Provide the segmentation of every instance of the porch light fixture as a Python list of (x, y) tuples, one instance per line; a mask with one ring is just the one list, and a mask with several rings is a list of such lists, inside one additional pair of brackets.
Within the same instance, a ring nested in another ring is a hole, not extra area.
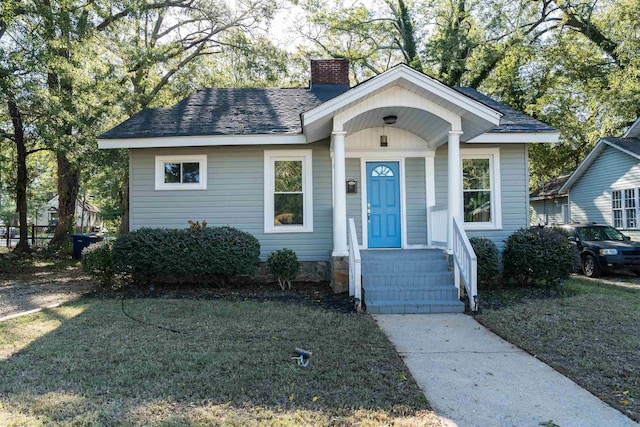
[(384, 127), (386, 125), (391, 125), (395, 124), (397, 120), (397, 116), (393, 115), (391, 115), (383, 117), (383, 133), (380, 137), (380, 147), (387, 147), (388, 145), (388, 140), (386, 134), (385, 136)]
[(383, 117), (384, 124), (387, 125), (392, 125), (396, 123), (397, 121), (397, 116), (393, 115), (391, 115)]

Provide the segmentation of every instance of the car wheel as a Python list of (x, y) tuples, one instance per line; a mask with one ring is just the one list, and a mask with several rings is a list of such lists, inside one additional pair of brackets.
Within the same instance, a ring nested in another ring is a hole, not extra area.
[(600, 277), (601, 271), (595, 259), (592, 255), (584, 255), (582, 263), (582, 269), (585, 276), (595, 278)]
[(634, 269), (636, 270), (632, 270), (632, 271), (635, 275), (640, 277), (640, 270), (638, 269)]

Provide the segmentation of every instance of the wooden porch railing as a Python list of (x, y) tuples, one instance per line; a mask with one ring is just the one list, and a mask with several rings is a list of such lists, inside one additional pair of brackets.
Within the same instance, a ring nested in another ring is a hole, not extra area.
[(453, 242), (454, 272), (455, 284), (460, 293), (460, 277), (462, 277), (467, 295), (469, 299), (469, 306), (472, 311), (477, 311), (478, 300), (477, 289), (477, 258), (464, 229), (458, 218), (453, 216)]
[(362, 294), (361, 257), (357, 238), (355, 222), (353, 218), (348, 218), (348, 236), (349, 258), (349, 288), (350, 296), (354, 296), (354, 303), (356, 311), (361, 311), (362, 307)]
[(428, 236), (429, 244), (438, 247), (447, 248), (448, 226), (448, 212), (446, 207), (438, 206), (432, 206), (428, 208)]

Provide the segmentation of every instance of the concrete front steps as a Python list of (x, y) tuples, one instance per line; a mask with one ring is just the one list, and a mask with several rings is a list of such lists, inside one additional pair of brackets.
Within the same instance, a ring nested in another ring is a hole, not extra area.
[(361, 270), (365, 304), (368, 312), (375, 314), (446, 313), (453, 313), (464, 312), (464, 305), (458, 298), (458, 292), (454, 285), (453, 273), (448, 270), (448, 266), (444, 253), (439, 250), (365, 250), (361, 252)]

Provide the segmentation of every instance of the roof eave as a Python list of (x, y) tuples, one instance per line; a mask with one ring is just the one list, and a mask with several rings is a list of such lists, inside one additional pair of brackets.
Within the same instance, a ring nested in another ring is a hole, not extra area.
[(306, 137), (300, 133), (285, 133), (281, 134), (232, 135), (177, 136), (138, 138), (97, 139), (99, 149), (144, 148), (163, 148), (186, 147), (219, 146), (248, 145), (298, 145), (307, 144)]
[(559, 142), (560, 132), (555, 131), (551, 132), (527, 132), (521, 131), (519, 132), (487, 132), (476, 137), (468, 141), (470, 143), (555, 143)]

